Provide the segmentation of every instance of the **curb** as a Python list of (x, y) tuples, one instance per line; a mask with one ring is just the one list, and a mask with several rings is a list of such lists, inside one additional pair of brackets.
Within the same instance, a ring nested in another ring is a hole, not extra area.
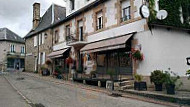
[(129, 91), (125, 90), (127, 91), (123, 91), (121, 92), (135, 95), (146, 97), (149, 98), (157, 99), (163, 101), (165, 101), (178, 104), (181, 105), (185, 105), (189, 106), (190, 104), (190, 99), (188, 98), (179, 98), (171, 96), (165, 96), (157, 94), (145, 93), (137, 92)]
[(7, 81), (16, 92), (21, 96), (28, 105), (29, 107), (33, 107), (31, 105), (33, 104), (30, 100), (23, 95), (16, 87), (12, 84), (11, 83), (5, 76), (2, 76), (6, 79), (4, 80), (8, 80)]

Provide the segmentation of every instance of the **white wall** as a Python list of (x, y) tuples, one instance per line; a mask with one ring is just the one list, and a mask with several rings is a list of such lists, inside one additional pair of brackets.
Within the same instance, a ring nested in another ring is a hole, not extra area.
[(66, 45), (66, 42), (63, 42), (54, 46), (53, 47), (53, 51), (61, 50), (62, 49), (70, 47)]
[(86, 12), (84, 16), (86, 19), (85, 23), (86, 27), (85, 33), (90, 33), (94, 31), (94, 29), (92, 25), (93, 19), (92, 17), (93, 11), (91, 10), (87, 12), (87, 14)]
[(137, 38), (139, 42), (142, 46), (142, 53), (144, 54), (145, 58), (141, 63), (140, 61), (139, 67), (137, 71), (140, 74), (142, 74), (146, 76), (149, 75), (152, 71), (157, 69), (162, 70), (168, 70), (169, 67), (170, 69), (176, 73), (177, 73), (181, 76), (185, 76), (186, 70), (190, 68), (186, 63), (186, 58), (189, 57), (190, 57), (190, 47), (189, 49), (190, 43), (190, 34), (187, 33), (183, 31), (171, 30), (169, 31), (165, 28), (155, 28), (154, 30), (153, 28), (152, 35), (150, 31), (142, 32), (136, 34), (135, 38)]
[(97, 0), (88, 0), (90, 1), (84, 0), (75, 0), (75, 9), (73, 10), (70, 9), (70, 0), (66, 0), (66, 16), (67, 16), (78, 10), (87, 5), (88, 5), (93, 2)]
[(117, 9), (115, 7), (115, 3), (118, 1), (116, 0), (111, 0), (105, 3), (106, 10), (105, 17), (107, 18), (107, 22), (105, 26), (106, 27), (107, 27), (117, 24), (116, 13), (117, 15)]
[(144, 31), (144, 25), (146, 24), (146, 20), (144, 19), (128, 24), (114, 28), (104, 31), (88, 36), (87, 39), (89, 43), (92, 42), (97, 41), (108, 38), (115, 37), (127, 34), (134, 32), (139, 32)]

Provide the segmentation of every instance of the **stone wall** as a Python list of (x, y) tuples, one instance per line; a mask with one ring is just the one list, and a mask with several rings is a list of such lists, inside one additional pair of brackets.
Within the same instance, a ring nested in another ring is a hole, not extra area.
[(0, 69), (1, 71), (3, 66), (5, 70), (6, 68), (5, 64), (7, 61), (7, 52), (10, 52), (10, 48), (11, 44), (14, 44), (15, 46), (15, 51), (16, 53), (20, 53), (21, 51), (21, 46), (25, 46), (25, 44), (13, 42), (5, 41), (0, 41), (0, 57), (1, 55), (0, 60)]

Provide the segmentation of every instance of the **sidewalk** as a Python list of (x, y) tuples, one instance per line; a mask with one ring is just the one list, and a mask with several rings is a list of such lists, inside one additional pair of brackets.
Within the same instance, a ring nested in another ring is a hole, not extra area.
[(147, 102), (158, 104), (174, 107), (187, 107), (185, 106), (180, 106), (184, 104), (189, 104), (190, 102), (189, 97), (183, 97), (183, 98), (176, 95), (175, 96), (169, 95), (158, 93), (147, 91), (137, 91), (133, 90), (119, 91), (115, 91), (111, 92), (107, 90), (104, 88), (99, 88), (101, 87), (87, 85), (75, 82), (62, 80), (57, 79), (50, 76), (42, 76), (38, 74), (24, 72), (23, 74), (26, 75), (41, 79), (43, 79), (54, 83), (60, 85), (58, 84), (62, 84), (72, 86), (74, 87), (83, 89), (93, 91), (104, 93), (110, 95), (113, 93), (116, 94), (121, 95), (122, 97), (134, 99)]
[(156, 99), (165, 101), (179, 104), (186, 105), (190, 105), (190, 92), (181, 91), (177, 91), (175, 95), (169, 95), (165, 93), (167, 92), (163, 91), (160, 92), (156, 91), (151, 90), (153, 91), (149, 90), (150, 91), (139, 91), (131, 89), (123, 91), (122, 92), (130, 94), (132, 94), (145, 97)]

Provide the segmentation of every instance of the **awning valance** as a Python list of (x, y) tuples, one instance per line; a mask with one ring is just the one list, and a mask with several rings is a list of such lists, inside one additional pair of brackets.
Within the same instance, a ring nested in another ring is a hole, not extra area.
[(53, 59), (54, 58), (62, 57), (63, 56), (63, 52), (64, 54), (68, 49), (69, 48), (57, 51), (54, 51), (48, 55), (48, 57)]
[(84, 52), (89, 53), (101, 51), (112, 50), (121, 48), (125, 48), (125, 45), (126, 41), (130, 39), (131, 36), (132, 38), (133, 34), (134, 33), (122, 36), (115, 38), (104, 40), (88, 44), (81, 49), (80, 51), (84, 53)]

